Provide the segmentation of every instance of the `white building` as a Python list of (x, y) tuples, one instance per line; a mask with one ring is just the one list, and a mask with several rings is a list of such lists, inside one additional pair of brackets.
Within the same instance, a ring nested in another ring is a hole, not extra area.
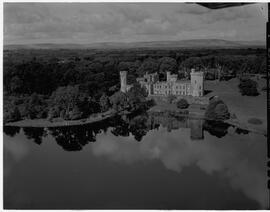
[[(143, 77), (139, 78), (137, 78), (137, 80), (140, 84), (140, 85), (145, 87), (147, 91), (149, 96), (154, 95), (159, 95), (163, 96), (174, 95), (178, 96), (183, 95), (190, 95), (196, 97), (203, 96), (204, 94), (204, 76), (202, 71), (197, 72), (196, 73), (194, 69), (192, 69), (190, 74), (191, 76), (191, 80), (178, 80), (176, 74), (172, 74), (169, 72), (167, 72), (167, 77), (166, 81), (159, 81), (159, 78), (157, 73), (150, 74), (146, 73)], [(131, 85), (127, 85), (127, 72), (120, 72), (121, 82), (121, 90), (122, 92), (126, 92), (133, 86)]]

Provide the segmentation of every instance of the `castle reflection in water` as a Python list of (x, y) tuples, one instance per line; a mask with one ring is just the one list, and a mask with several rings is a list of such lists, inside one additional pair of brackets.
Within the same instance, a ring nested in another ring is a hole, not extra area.
[[(166, 128), (169, 133), (175, 130), (183, 129), (190, 130), (190, 140), (200, 140), (204, 139), (204, 131), (208, 131), (210, 134), (220, 138), (226, 135), (229, 125), (220, 123), (215, 123), (199, 119), (189, 118), (186, 116), (180, 116), (176, 114), (168, 112), (156, 112), (154, 113), (148, 113), (136, 114), (125, 116), (118, 116), (96, 123), (77, 126), (46, 128), (26, 128), (12, 127), (4, 127), (4, 133), (7, 135), (12, 137), (21, 132), (23, 132), (27, 139), (33, 140), (38, 145), (42, 144), (44, 138), (49, 135), (53, 137), (58, 145), (60, 145), (65, 151), (77, 151), (82, 150), (85, 145), (91, 142), (96, 142), (96, 136), (103, 133), (110, 132), (115, 136), (120, 136), (124, 137), (133, 136), (136, 141), (140, 142), (147, 133), (153, 130), (159, 130), (162, 128)], [(241, 133), (249, 133), (237, 128), (234, 132)]]
[(148, 121), (150, 121), (151, 127), (153, 129), (155, 125), (160, 125), (163, 127), (167, 128), (167, 131), (170, 132), (173, 130), (176, 130), (182, 128), (190, 128), (190, 138), (193, 140), (199, 140), (204, 138), (203, 127), (203, 123), (204, 123), (203, 119), (199, 119), (182, 116), (174, 116), (173, 114), (167, 113), (153, 113), (149, 115), (149, 117)]

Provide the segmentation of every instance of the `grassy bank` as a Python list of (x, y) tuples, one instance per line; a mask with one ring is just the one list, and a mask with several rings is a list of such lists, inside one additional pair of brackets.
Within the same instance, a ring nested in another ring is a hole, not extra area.
[[(236, 115), (236, 119), (232, 120), (228, 120), (229, 124), (237, 125), (244, 129), (249, 129), (253, 131), (264, 132), (265, 135), (267, 131), (267, 101), (266, 92), (260, 90), (262, 87), (266, 86), (266, 79), (261, 79), (257, 81), (258, 85), (258, 89), (261, 95), (255, 96), (242, 96), (239, 91), (238, 85), (239, 83), (238, 79), (235, 78), (228, 81), (215, 82), (213, 81), (205, 81), (205, 90), (211, 91), (205, 96), (209, 97), (217, 95), (225, 102), (229, 109), (230, 113)], [(256, 124), (250, 123), (250, 120), (255, 118), (261, 120), (261, 124)]]
[(130, 113), (131, 112), (124, 111), (118, 112), (120, 113), (115, 113), (113, 110), (102, 113), (95, 114), (89, 117), (89, 118), (77, 120), (68, 120), (58, 119), (54, 119), (51, 121), (50, 121), (47, 119), (27, 119), (19, 121), (6, 123), (5, 126), (27, 127), (57, 127), (72, 126), (88, 124), (106, 120), (107, 119), (112, 117), (116, 115), (122, 115)]

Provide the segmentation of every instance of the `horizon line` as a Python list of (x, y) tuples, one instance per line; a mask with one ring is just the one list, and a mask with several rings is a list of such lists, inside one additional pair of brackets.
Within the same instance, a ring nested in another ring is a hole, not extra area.
[(261, 43), (265, 42), (266, 45), (266, 40), (233, 40), (214, 38), (199, 38), (197, 39), (191, 39), (173, 40), (160, 40), (142, 41), (107, 41), (89, 42), (82, 43), (80, 42), (46, 42), (28, 43), (13, 43), (5, 44), (3, 41), (3, 46), (14, 45), (40, 45), (49, 44), (58, 45), (67, 44), (84, 45), (96, 44), (109, 43), (121, 43), (125, 44), (136, 43), (141, 43), (160, 42), (176, 42), (183, 41), (208, 40), (215, 40), (233, 42), (257, 42)]

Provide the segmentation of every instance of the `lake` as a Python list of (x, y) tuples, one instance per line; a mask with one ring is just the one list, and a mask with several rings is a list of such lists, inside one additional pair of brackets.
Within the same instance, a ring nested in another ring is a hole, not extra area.
[(267, 184), (267, 139), (264, 135), (254, 134), (225, 124), (208, 122), (202, 120), (176, 116), (168, 113), (148, 113), (130, 116), (113, 118), (105, 122), (101, 122), (89, 125), (57, 128), (28, 128), (4, 127), (4, 208), (9, 209), (229, 209), (265, 209), (269, 208)]

